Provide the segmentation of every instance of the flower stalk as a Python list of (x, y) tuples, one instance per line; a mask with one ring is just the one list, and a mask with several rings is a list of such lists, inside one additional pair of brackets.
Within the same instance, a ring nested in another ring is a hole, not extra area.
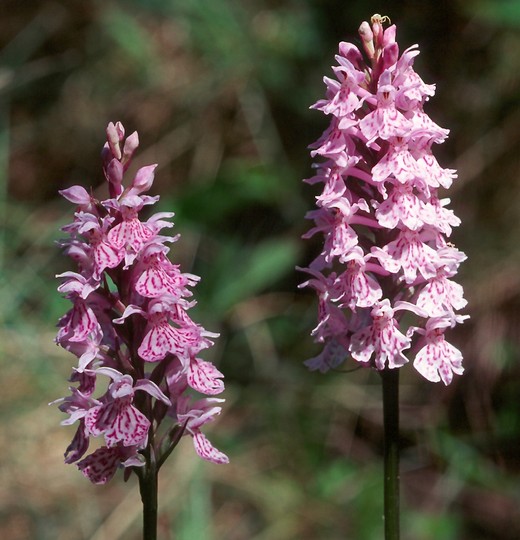
[(152, 456), (149, 447), (146, 453), (148, 458), (146, 468), (139, 476), (139, 486), (141, 499), (143, 507), (143, 540), (157, 540), (158, 500), (158, 468)]
[(399, 487), (400, 483), (399, 464), (399, 369), (385, 369), (380, 372), (382, 379), (383, 401), (384, 443), (384, 524), (385, 540), (400, 540), (400, 502)]

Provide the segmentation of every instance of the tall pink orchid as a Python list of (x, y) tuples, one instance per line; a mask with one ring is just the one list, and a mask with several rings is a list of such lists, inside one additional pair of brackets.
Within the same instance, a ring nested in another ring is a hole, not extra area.
[[(197, 276), (183, 272), (168, 259), (169, 245), (179, 238), (161, 234), (163, 229), (172, 227), (171, 212), (156, 213), (144, 222), (140, 216), (144, 207), (156, 204), (160, 197), (144, 195), (153, 185), (155, 165), (141, 167), (127, 186), (122, 182), (139, 142), (136, 131), (127, 138), (120, 122), (107, 126), (107, 141), (102, 152), (103, 168), (109, 191), (109, 198), (101, 201), (81, 186), (74, 186), (60, 192), (63, 197), (75, 205), (74, 221), (62, 228), (69, 237), (59, 243), (78, 269), (58, 275), (62, 282), (58, 289), (72, 303), (72, 307), (60, 320), (56, 342), (79, 358), (69, 381), (77, 385), (70, 388), (71, 395), (58, 400), (60, 410), (70, 415), (62, 424), (77, 424), (77, 431), (65, 454), (66, 463), (76, 463), (81, 472), (94, 483), (103, 484), (110, 480), (119, 468), (124, 469), (126, 478), (133, 472), (139, 477), (144, 509), (145, 538), (154, 538), (156, 524), (157, 472), (183, 435), (190, 435), (200, 458), (216, 463), (228, 463), (228, 458), (208, 441), (200, 428), (220, 414), (222, 399), (213, 398), (224, 390), (223, 376), (213, 364), (198, 357), (201, 352), (212, 345), (217, 334), (209, 332), (191, 319), (187, 312), (195, 305), (190, 289), (200, 280)], [(91, 438), (101, 438), (101, 445), (87, 456)], [(202, 399), (197, 393), (212, 397)]]
[(418, 372), (432, 382), (451, 383), (454, 374), (463, 374), (461, 352), (444, 340), (444, 332), (467, 318), (456, 313), (466, 305), (461, 286), (452, 280), (465, 256), (446, 239), (461, 221), (447, 207), (449, 199), (440, 197), (438, 188), (449, 188), (456, 175), (454, 170), (441, 168), (432, 152), (432, 146), (446, 140), (448, 132), (429, 118), (423, 107), (436, 90), (434, 85), (424, 83), (412, 66), (419, 52), (415, 44), (399, 55), (395, 24), (383, 30), (383, 17), (374, 16), (371, 25), (365, 21), (359, 29), (365, 55), (352, 43), (341, 42), (333, 71), (336, 78), (325, 77), (326, 97), (312, 106), (330, 117), (330, 126), (312, 147), (311, 156), (321, 160), (315, 165), (316, 174), (306, 182), (323, 186), (323, 192), (316, 197), (317, 208), (306, 215), (315, 223), (305, 238), (320, 234), (323, 238), (323, 250), (305, 271), (313, 276), (302, 285), (315, 289), (320, 299), (319, 322), (313, 333), (315, 340), (325, 346), (319, 356), (308, 361), (309, 368), (325, 371), (338, 366), (348, 358), (379, 370), (403, 367), (411, 358)]
[(323, 240), (321, 252), (304, 271), (311, 277), (301, 285), (315, 289), (319, 299), (318, 324), (311, 334), (323, 347), (319, 355), (306, 362), (310, 369), (324, 372), (337, 367), (350, 358), (362, 365), (374, 368), (382, 375), (385, 443), (384, 460), (385, 540), (399, 540), (399, 434), (398, 373), (412, 358), (415, 369), (429, 381), (450, 384), (454, 374), (463, 374), (462, 353), (446, 341), (445, 332), (468, 317), (456, 313), (466, 306), (462, 287), (453, 280), (460, 264), (466, 257), (447, 240), (460, 221), (448, 207), (449, 199), (440, 197), (439, 190), (449, 188), (456, 176), (455, 170), (440, 167), (432, 151), (433, 145), (444, 142), (449, 131), (440, 127), (424, 112), (424, 104), (435, 94), (435, 86), (424, 82), (412, 67), (419, 52), (415, 44), (399, 54), (395, 25), (383, 28), (389, 17), (374, 15), (369, 23), (364, 21), (359, 29), (364, 54), (352, 43), (340, 42), (333, 78), (325, 77), (326, 96), (312, 106), (330, 117), (330, 125), (312, 147), (311, 156), (320, 160), (315, 164), (316, 174), (306, 182), (321, 185), (323, 190), (316, 198), (317, 207), (306, 215), (314, 224), (304, 238), (320, 235)]

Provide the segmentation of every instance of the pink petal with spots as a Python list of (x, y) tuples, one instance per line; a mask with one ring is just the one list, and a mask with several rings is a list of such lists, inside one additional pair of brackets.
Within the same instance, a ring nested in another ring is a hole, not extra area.
[(373, 354), (375, 355), (374, 363), (377, 369), (382, 370), (387, 366), (390, 368), (400, 367), (409, 361), (403, 354), (403, 350), (408, 349), (411, 343), (410, 339), (401, 333), (398, 328), (398, 324), (393, 317), (393, 311), (388, 300), (386, 299), (381, 302), (372, 308), (371, 314), (373, 319), (372, 325), (357, 332), (352, 336), (349, 349), (353, 357), (357, 360), (365, 363), (369, 361)]
[(378, 108), (363, 118), (359, 123), (359, 127), (362, 133), (366, 137), (368, 145), (379, 137), (385, 140), (395, 137), (404, 136), (410, 132), (412, 125), (410, 121), (405, 118), (403, 114), (398, 111), (395, 107), (388, 107), (386, 108)]
[(154, 362), (163, 359), (168, 353), (175, 354), (179, 350), (178, 337), (178, 331), (167, 323), (153, 326), (144, 338), (138, 350), (139, 357), (148, 362)]
[(416, 157), (417, 163), (421, 171), (421, 177), (425, 179), (430, 187), (438, 187), (441, 185), (447, 189), (451, 186), (453, 179), (457, 177), (456, 171), (452, 169), (445, 169), (441, 168), (434, 155), (427, 151)]
[(341, 280), (345, 283), (340, 287), (344, 294), (339, 298), (341, 307), (349, 306), (354, 312), (356, 307), (372, 307), (382, 296), (382, 292), (381, 288), (375, 279), (363, 271), (359, 266), (349, 268)]
[(214, 447), (204, 435), (200, 432), (193, 435), (193, 440), (196, 452), (202, 459), (218, 464), (224, 464), (229, 463), (229, 458), (223, 453)]
[(376, 212), (376, 218), (381, 226), (389, 229), (393, 229), (397, 227), (398, 223), (402, 223), (406, 227), (411, 230), (419, 230), (424, 224), (424, 203), (408, 189), (398, 188), (394, 188), (392, 194), (384, 201), (379, 206)]
[(311, 156), (314, 157), (318, 155), (325, 157), (333, 157), (345, 150), (347, 146), (347, 142), (345, 134), (337, 127), (337, 123), (332, 123), (319, 140), (313, 145), (311, 146), (317, 148), (311, 151)]
[(80, 471), (94, 484), (105, 484), (114, 476), (120, 462), (120, 458), (118, 450), (104, 447), (98, 449), (92, 454), (78, 463), (77, 465)]
[(453, 373), (461, 375), (464, 370), (462, 367), (462, 355), (458, 349), (446, 342), (443, 335), (440, 335), (420, 350), (415, 359), (414, 364), (415, 369), (428, 380), (432, 382), (439, 382), (441, 379), (445, 385), (450, 384), (453, 378)]
[(142, 412), (132, 405), (128, 405), (122, 409), (115, 419), (115, 421), (110, 429), (104, 433), (105, 443), (110, 447), (114, 446), (120, 442), (125, 446), (144, 446), (146, 443), (150, 422)]
[(96, 436), (103, 434), (108, 447), (114, 446), (120, 442), (125, 446), (141, 445), (146, 440), (150, 423), (148, 419), (140, 411), (130, 404), (124, 405), (118, 402), (114, 402), (106, 405), (91, 408), (85, 417), (85, 425), (91, 435)]
[(466, 306), (467, 302), (463, 297), (463, 289), (461, 285), (449, 280), (444, 277), (438, 277), (427, 283), (420, 293), (416, 301), (417, 306), (425, 310), (430, 317), (438, 317), (443, 315), (448, 311), (455, 309), (461, 309)]
[(436, 251), (426, 244), (422, 242), (418, 234), (412, 231), (402, 231), (398, 238), (386, 246), (384, 251), (388, 253), (390, 259), (379, 258), (382, 265), (385, 269), (391, 272), (394, 261), (400, 265), (403, 271), (406, 283), (412, 283), (416, 280), (418, 271), (425, 279), (430, 279), (436, 276), (439, 259)]
[(221, 393), (224, 389), (224, 384), (221, 378), (223, 375), (213, 364), (194, 357), (190, 363), (187, 380), (190, 386), (194, 389), (206, 395), (215, 395)]
[(112, 403), (108, 405), (101, 405), (90, 408), (85, 415), (85, 427), (92, 436), (96, 437), (100, 435), (110, 428), (115, 421), (118, 413), (118, 408), (116, 404)]
[(381, 182), (392, 176), (396, 178), (402, 184), (413, 181), (416, 177), (420, 175), (420, 170), (405, 144), (395, 146), (391, 145), (388, 151), (384, 156), (372, 169), (372, 176), (374, 181)]
[(172, 280), (165, 270), (158, 265), (154, 264), (144, 271), (136, 282), (135, 288), (138, 293), (147, 298), (155, 298), (165, 293), (169, 293), (173, 296), (177, 296), (177, 290), (174, 286)]
[(115, 268), (120, 263), (124, 256), (124, 251), (121, 249), (113, 246), (106, 242), (100, 242), (93, 250), (94, 259), (96, 266), (97, 276), (100, 276), (103, 271), (107, 268)]
[(437, 143), (442, 143), (448, 136), (450, 130), (442, 128), (432, 121), (428, 115), (419, 109), (415, 109), (411, 118), (413, 125), (413, 131), (414, 137), (423, 136), (427, 136)]
[(154, 233), (144, 224), (140, 222), (136, 217), (135, 219), (126, 220), (119, 224), (109, 231), (108, 236), (108, 241), (118, 249), (131, 247), (136, 252), (140, 250), (144, 243), (152, 237)]
[(98, 326), (98, 321), (92, 309), (88, 307), (84, 301), (78, 299), (75, 302), (74, 306), (70, 312), (65, 326), (61, 328), (58, 334), (58, 341), (65, 339), (74, 342), (80, 342), (86, 340), (89, 334), (95, 330)]

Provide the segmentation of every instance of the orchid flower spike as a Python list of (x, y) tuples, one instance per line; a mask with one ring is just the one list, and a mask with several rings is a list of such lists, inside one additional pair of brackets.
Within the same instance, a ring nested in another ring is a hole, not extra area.
[(444, 332), (467, 318), (456, 313), (466, 306), (462, 287), (453, 280), (460, 264), (467, 258), (448, 241), (452, 229), (461, 222), (448, 207), (449, 199), (440, 199), (439, 188), (449, 188), (457, 175), (454, 170), (440, 167), (431, 148), (447, 139), (448, 130), (437, 125), (424, 111), (424, 104), (435, 94), (435, 86), (424, 82), (412, 67), (418, 51), (414, 44), (399, 55), (395, 24), (384, 28), (390, 19), (375, 13), (370, 22), (363, 22), (359, 29), (364, 55), (354, 44), (341, 42), (333, 71), (336, 78), (325, 77), (326, 96), (311, 107), (329, 116), (331, 124), (312, 147), (311, 156), (318, 159), (315, 176), (305, 181), (323, 186), (322, 193), (316, 197), (317, 207), (305, 216), (314, 223), (304, 239), (319, 233), (323, 239), (322, 250), (304, 271), (313, 277), (301, 285), (315, 290), (319, 299), (318, 324), (312, 334), (323, 347), (322, 353), (306, 362), (309, 368), (323, 372), (337, 367), (348, 358), (378, 370), (401, 368), (411, 360), (419, 373), (430, 381), (448, 383), (463, 372), (461, 352), (445, 340)]

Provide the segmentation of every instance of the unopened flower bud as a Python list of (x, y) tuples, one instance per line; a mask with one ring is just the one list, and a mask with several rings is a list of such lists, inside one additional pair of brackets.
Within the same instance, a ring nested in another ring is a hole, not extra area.
[(130, 191), (132, 195), (138, 195), (147, 191), (151, 188), (154, 180), (154, 172), (157, 166), (157, 164), (147, 166), (143, 167), (138, 170), (134, 179), (132, 183)]
[(363, 46), (365, 51), (371, 60), (374, 56), (374, 47), (373, 38), (374, 36), (371, 28), (368, 22), (363, 21), (360, 26), (358, 32), (363, 42)]
[(382, 58), (383, 66), (382, 65), (383, 70), (387, 68), (396, 64), (398, 58), (399, 50), (397, 43), (394, 42), (386, 46), (383, 50)]
[(64, 190), (60, 190), (59, 194), (69, 201), (80, 206), (88, 206), (91, 202), (91, 198), (86, 189), (81, 186), (76, 185), (71, 187)]
[(387, 16), (382, 16), (379, 14), (374, 14), (371, 18), (372, 28), (374, 39), (374, 43), (376, 48), (382, 48), (383, 44), (383, 28), (382, 23), (390, 20)]
[(363, 63), (363, 59), (362, 55), (359, 50), (356, 46), (350, 43), (346, 42), (339, 42), (339, 54), (347, 59), (356, 66), (358, 66)]
[(389, 45), (393, 43), (396, 43), (396, 31), (397, 29), (395, 24), (390, 26), (384, 31), (383, 38), (383, 47), (387, 47)]
[(120, 161), (114, 158), (110, 162), (106, 168), (105, 171), (106, 178), (109, 183), (109, 192), (112, 197), (118, 197), (122, 193), (123, 189), (122, 185), (123, 175), (123, 166)]
[(120, 160), (122, 156), (121, 154), (120, 143), (124, 137), (124, 129), (121, 123), (119, 121), (114, 125), (111, 121), (107, 127), (106, 131), (107, 137), (107, 141), (110, 149), (114, 157)]
[(122, 162), (124, 166), (125, 172), (128, 167), (132, 159), (134, 152), (138, 148), (139, 144), (139, 140), (137, 131), (135, 131), (127, 137), (124, 144)]

